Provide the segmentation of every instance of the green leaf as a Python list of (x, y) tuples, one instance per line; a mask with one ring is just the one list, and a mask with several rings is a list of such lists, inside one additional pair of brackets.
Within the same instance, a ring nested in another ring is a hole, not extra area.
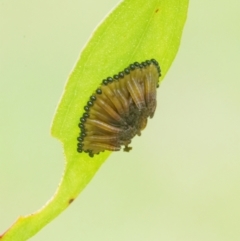
[(66, 162), (64, 174), (59, 187), (56, 193), (53, 197), (42, 209), (31, 215), (19, 218), (0, 238), (1, 241), (24, 241), (31, 237), (63, 211), (78, 195), (88, 183), (105, 160), (109, 156), (110, 152), (105, 152), (92, 158), (85, 154), (79, 154), (76, 150), (77, 138), (79, 131), (78, 125), (79, 119), (83, 112), (83, 108), (92, 93), (96, 90), (100, 83), (105, 77), (114, 75), (125, 68), (131, 63), (137, 61), (141, 62), (147, 59), (155, 58), (160, 64), (162, 72), (162, 80), (174, 59), (178, 50), (184, 24), (187, 16), (188, 0), (125, 0), (104, 20), (94, 33), (81, 55), (66, 84), (63, 96), (57, 110), (52, 127), (52, 135), (61, 141), (63, 145)]

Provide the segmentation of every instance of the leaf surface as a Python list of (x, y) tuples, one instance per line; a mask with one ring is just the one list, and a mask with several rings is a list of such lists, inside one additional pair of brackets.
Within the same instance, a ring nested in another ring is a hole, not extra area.
[(40, 210), (28, 216), (21, 217), (0, 237), (0, 241), (24, 241), (31, 237), (63, 211), (78, 195), (89, 182), (99, 168), (111, 153), (109, 151), (91, 158), (86, 154), (80, 154), (76, 151), (77, 139), (79, 133), (78, 122), (83, 112), (83, 108), (91, 95), (97, 88), (100, 84), (102, 79), (115, 74), (122, 70), (130, 64), (136, 61), (140, 62), (149, 59), (154, 58), (159, 62), (162, 72), (162, 81), (174, 59), (178, 50), (184, 24), (186, 19), (188, 6), (188, 0), (125, 0), (118, 5), (113, 11), (98, 27), (83, 50), (68, 80), (61, 100), (58, 107), (52, 126), (52, 135), (62, 142), (66, 161), (65, 170), (60, 184), (55, 194), (49, 202)]

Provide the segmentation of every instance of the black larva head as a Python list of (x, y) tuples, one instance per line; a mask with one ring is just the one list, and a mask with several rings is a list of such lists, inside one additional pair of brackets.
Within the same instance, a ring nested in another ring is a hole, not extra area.
[(92, 101), (88, 101), (87, 103), (89, 107), (93, 106), (93, 102)]
[(87, 122), (85, 121), (87, 120), (83, 117), (80, 118), (81, 123)]
[(124, 72), (119, 72), (118, 76), (120, 77), (118, 78), (124, 78)]
[(117, 74), (112, 77), (116, 80), (120, 79), (119, 78), (119, 74), (118, 76)]
[(96, 100), (96, 96), (94, 95), (93, 94), (90, 98), (91, 101), (95, 101)]
[(140, 63), (136, 62), (133, 64), (137, 67), (139, 67), (139, 64)]
[(109, 83), (113, 82), (113, 78), (112, 77), (108, 77), (107, 79), (108, 83)]
[(147, 60), (145, 61), (147, 65), (150, 65), (152, 62), (149, 60)]
[(80, 142), (84, 141), (82, 140), (84, 139), (80, 136), (76, 139)]
[(83, 123), (79, 123), (78, 127), (79, 125), (79, 128), (84, 128), (84, 124)]
[(129, 74), (130, 72), (130, 68), (125, 68), (124, 71), (125, 74)]
[(83, 116), (85, 119), (89, 117), (89, 114), (88, 113), (84, 113)]
[(85, 111), (89, 111), (90, 107), (89, 109), (89, 106), (85, 106), (84, 109)]
[(102, 90), (101, 89), (97, 89), (96, 92), (98, 94), (102, 94)]
[(102, 82), (102, 84), (107, 85), (108, 84), (108, 80), (106, 79), (105, 78)]
[(131, 71), (132, 70), (133, 70), (137, 67), (133, 64), (132, 64), (129, 66)]

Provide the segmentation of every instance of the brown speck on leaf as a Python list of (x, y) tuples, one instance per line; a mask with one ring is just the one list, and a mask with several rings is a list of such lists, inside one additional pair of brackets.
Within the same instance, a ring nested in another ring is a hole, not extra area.
[(156, 13), (160, 10), (158, 9), (156, 9), (155, 12)]
[(74, 198), (70, 199), (68, 203), (71, 204), (74, 200)]

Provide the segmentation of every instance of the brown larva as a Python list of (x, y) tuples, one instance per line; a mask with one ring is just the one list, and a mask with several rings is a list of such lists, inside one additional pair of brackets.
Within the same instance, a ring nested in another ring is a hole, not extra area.
[(153, 59), (140, 63), (136, 62), (118, 74), (103, 80), (101, 85), (91, 97), (84, 108), (85, 111), (80, 120), (79, 126), (80, 130), (80, 134), (78, 138), (77, 150), (79, 153), (84, 152), (88, 153), (91, 157), (105, 150), (112, 151), (119, 151), (121, 146), (125, 146), (124, 151), (128, 151), (132, 148), (128, 146), (135, 135), (141, 135), (141, 131), (146, 127), (148, 117), (152, 118), (156, 108), (156, 89), (159, 85), (159, 78), (161, 75), (160, 67), (157, 61)]

